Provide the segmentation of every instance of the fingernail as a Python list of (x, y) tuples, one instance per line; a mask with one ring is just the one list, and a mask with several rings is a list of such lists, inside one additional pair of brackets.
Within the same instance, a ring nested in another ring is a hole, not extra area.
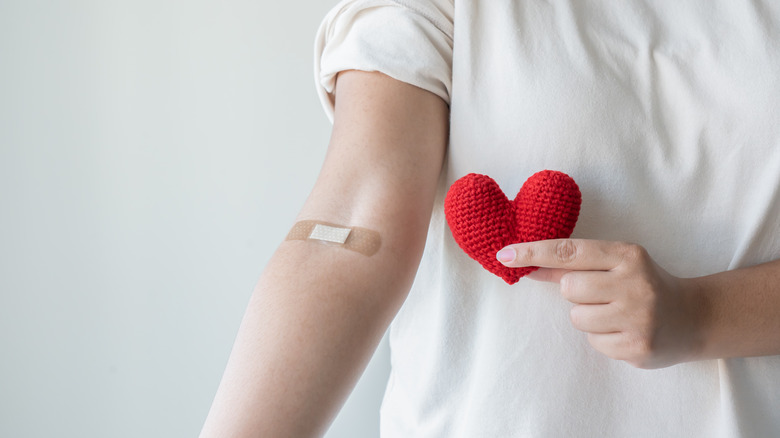
[(516, 252), (513, 248), (509, 247), (503, 249), (498, 252), (496, 256), (498, 261), (504, 263), (514, 261), (516, 257)]

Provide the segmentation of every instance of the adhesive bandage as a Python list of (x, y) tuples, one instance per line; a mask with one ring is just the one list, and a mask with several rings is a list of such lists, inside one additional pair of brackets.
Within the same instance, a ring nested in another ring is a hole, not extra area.
[(287, 235), (286, 240), (313, 240), (333, 245), (341, 246), (346, 249), (370, 256), (377, 252), (381, 244), (380, 236), (378, 232), (358, 227), (350, 227), (312, 220), (304, 220), (296, 223)]

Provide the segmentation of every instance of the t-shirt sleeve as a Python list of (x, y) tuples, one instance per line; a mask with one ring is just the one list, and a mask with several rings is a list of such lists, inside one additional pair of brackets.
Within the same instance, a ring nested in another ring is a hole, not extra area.
[(328, 13), (319, 28), (315, 42), (315, 81), (319, 96), (328, 117), (333, 122), (335, 100), (334, 91), (337, 73), (346, 70), (377, 71), (401, 81), (429, 91), (439, 96), (449, 104), (452, 79), (453, 15), (453, 0), (343, 0)]

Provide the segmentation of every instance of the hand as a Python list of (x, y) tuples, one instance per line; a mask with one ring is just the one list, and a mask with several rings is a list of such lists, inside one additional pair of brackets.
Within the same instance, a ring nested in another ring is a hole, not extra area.
[(660, 368), (696, 359), (702, 343), (695, 294), (696, 290), (692, 282), (671, 275), (655, 263), (644, 248), (638, 245), (616, 242), (578, 239), (559, 239), (509, 245), (497, 254), (498, 260), (508, 267), (540, 266), (538, 270), (527, 276), (532, 279), (559, 283), (562, 297), (575, 304), (570, 313), (572, 323), (575, 328), (586, 333), (590, 343), (595, 349), (611, 358), (624, 361), (638, 368)]

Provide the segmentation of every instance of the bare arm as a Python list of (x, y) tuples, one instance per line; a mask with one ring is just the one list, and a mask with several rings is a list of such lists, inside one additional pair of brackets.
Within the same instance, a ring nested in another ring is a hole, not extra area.
[(774, 355), (780, 355), (780, 259), (759, 265), (687, 280), (690, 292), (697, 300), (697, 304), (694, 308), (701, 327), (703, 342), (696, 358), (701, 359)]
[(386, 329), (408, 293), (422, 253), (438, 177), (445, 152), (448, 127), (448, 107), (436, 95), (376, 73), (350, 71), (339, 74), (334, 127), (326, 159), (316, 184), (297, 220), (311, 219), (378, 230), (383, 242), (378, 252), (371, 256), (309, 241), (284, 241), (270, 261), (256, 287), (243, 320), (229, 362), (200, 437), (309, 437), (323, 434), (352, 389)]

